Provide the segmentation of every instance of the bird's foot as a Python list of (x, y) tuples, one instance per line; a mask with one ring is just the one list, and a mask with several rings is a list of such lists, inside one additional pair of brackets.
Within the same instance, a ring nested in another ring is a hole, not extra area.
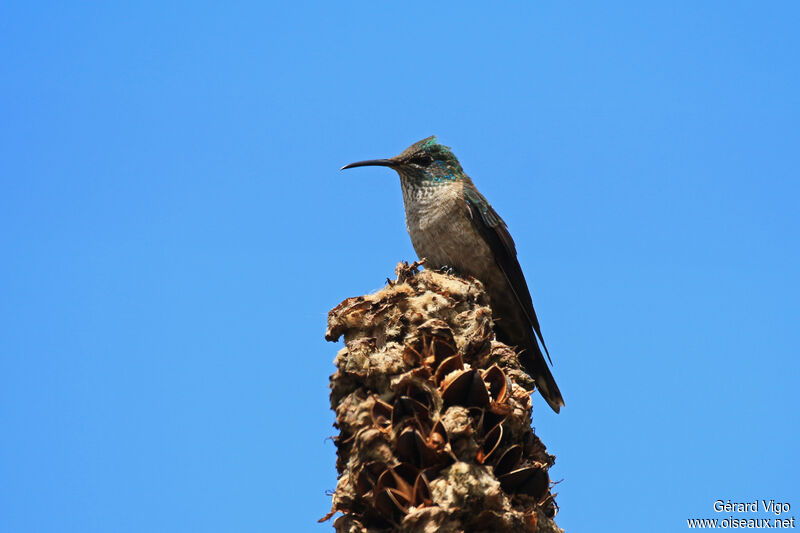
[(456, 275), (458, 275), (458, 271), (453, 267), (448, 265), (444, 265), (434, 270), (436, 271), (436, 272), (451, 276)]

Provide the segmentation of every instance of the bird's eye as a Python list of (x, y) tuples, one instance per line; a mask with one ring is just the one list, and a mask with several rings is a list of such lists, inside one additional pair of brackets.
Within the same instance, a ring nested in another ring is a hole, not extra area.
[(427, 167), (431, 165), (433, 161), (432, 157), (428, 155), (419, 155), (421, 156), (416, 156), (410, 159), (409, 162), (418, 165), (422, 167)]

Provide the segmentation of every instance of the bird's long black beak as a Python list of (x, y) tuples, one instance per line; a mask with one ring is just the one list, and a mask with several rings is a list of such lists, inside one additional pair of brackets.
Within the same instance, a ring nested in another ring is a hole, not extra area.
[(372, 160), (368, 160), (351, 163), (344, 166), (339, 170), (341, 170), (364, 166), (384, 166), (391, 167), (395, 165), (395, 162), (391, 159), (376, 159)]

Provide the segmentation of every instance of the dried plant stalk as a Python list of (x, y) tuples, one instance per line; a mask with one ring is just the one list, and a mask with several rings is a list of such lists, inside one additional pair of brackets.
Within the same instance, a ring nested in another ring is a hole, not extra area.
[(375, 294), (347, 299), (329, 313), (326, 340), (335, 341), (344, 335), (345, 347), (335, 356), (336, 371), (331, 377), (331, 404), (340, 434), (335, 437), (339, 478), (330, 515), (343, 513), (333, 524), (340, 533), (404, 531), (409, 532), (562, 532), (552, 520), (557, 509), (547, 471), (555, 460), (531, 429), (531, 378), (522, 370), (515, 350), (494, 340), (488, 296), (479, 281), (426, 270), (418, 271), (419, 264), (398, 264), (397, 278)]

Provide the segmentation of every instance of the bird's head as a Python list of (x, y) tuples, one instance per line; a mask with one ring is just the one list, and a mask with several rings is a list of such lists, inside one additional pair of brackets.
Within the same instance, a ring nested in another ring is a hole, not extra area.
[(428, 182), (443, 183), (457, 180), (464, 177), (463, 170), (456, 157), (448, 147), (438, 143), (434, 135), (411, 145), (398, 155), (391, 158), (360, 161), (343, 166), (340, 170), (363, 166), (387, 166), (397, 171), (401, 178), (416, 183)]

